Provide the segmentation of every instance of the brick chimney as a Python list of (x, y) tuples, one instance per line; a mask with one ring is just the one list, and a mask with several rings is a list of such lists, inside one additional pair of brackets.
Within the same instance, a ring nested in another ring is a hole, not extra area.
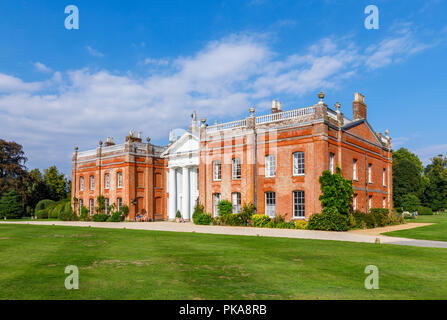
[(354, 120), (366, 119), (367, 117), (367, 107), (364, 101), (364, 96), (356, 91), (355, 96), (353, 103), (353, 120), (356, 121)]

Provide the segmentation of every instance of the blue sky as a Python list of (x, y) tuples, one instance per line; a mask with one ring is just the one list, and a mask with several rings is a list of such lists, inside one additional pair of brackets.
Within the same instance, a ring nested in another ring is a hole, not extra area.
[[(83, 1), (3, 0), (0, 4), (0, 138), (21, 143), (29, 159), (27, 168), (46, 168), (54, 163), (69, 175), (71, 168), (71, 155), (75, 144), (82, 150), (95, 147), (100, 139), (112, 136), (120, 143), (131, 128), (160, 144), (166, 144), (170, 128), (185, 128), (189, 125), (191, 112), (195, 110), (210, 123), (247, 117), (249, 105), (255, 105), (258, 114), (267, 113), (272, 99), (281, 100), (285, 109), (309, 106), (317, 102), (317, 93), (322, 89), (326, 94), (325, 102), (330, 106), (339, 101), (345, 114), (351, 118), (354, 91), (364, 93), (368, 109), (368, 119), (377, 132), (390, 130), (394, 148), (406, 147), (415, 152), (426, 162), (434, 155), (447, 152), (446, 106), (447, 70), (447, 2), (438, 0), (386, 1), (335, 0), (317, 1), (277, 1), (260, 0), (238, 1)], [(378, 31), (364, 28), (365, 6), (375, 4), (379, 9), (380, 22)], [(79, 30), (65, 30), (65, 6), (71, 4), (79, 7)]]

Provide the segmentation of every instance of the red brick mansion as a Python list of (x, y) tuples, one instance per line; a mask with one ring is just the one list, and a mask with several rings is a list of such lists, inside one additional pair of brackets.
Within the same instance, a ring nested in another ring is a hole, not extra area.
[(367, 107), (361, 94), (356, 93), (353, 103), (353, 119), (348, 119), (341, 111), (338, 102), (332, 110), (324, 102), (324, 93), (319, 93), (319, 103), (308, 107), (283, 111), (280, 101), (273, 100), (271, 114), (256, 116), (254, 108), (250, 108), (248, 117), (237, 121), (207, 125), (204, 118), (199, 125), (194, 112), (189, 130), (179, 137), (170, 134), (170, 144), (165, 147), (152, 145), (149, 140), (145, 143), (131, 131), (124, 144), (117, 145), (109, 138), (96, 149), (82, 152), (75, 151), (73, 158), (72, 194), (93, 213), (96, 196), (104, 194), (107, 204), (128, 205), (130, 210), (129, 220), (133, 220), (137, 214), (146, 215), (152, 220), (174, 220), (178, 210), (186, 220), (191, 218), (194, 206), (198, 203), (205, 205), (205, 211), (217, 216), (217, 203), (224, 199), (232, 201), (234, 213), (239, 212), (244, 203), (253, 202), (258, 213), (274, 216), (278, 214), (285, 215), (286, 220), (308, 218), (311, 214), (321, 212), (319, 177), (324, 170), (335, 171), (336, 166), (340, 167), (344, 176), (353, 181), (354, 191), (353, 208), (366, 212), (373, 207), (392, 208), (392, 172), (391, 139), (387, 131), (384, 135), (374, 131), (367, 119)]

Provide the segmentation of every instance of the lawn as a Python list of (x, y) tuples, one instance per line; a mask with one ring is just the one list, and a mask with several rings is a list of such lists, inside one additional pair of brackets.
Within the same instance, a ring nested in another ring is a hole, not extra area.
[[(0, 299), (447, 299), (447, 250), (443, 249), (328, 241), (183, 233), (71, 227), (17, 225), (0, 225)], [(380, 290), (368, 290), (364, 289), (365, 267), (372, 264), (378, 266), (380, 273)], [(65, 277), (64, 270), (67, 265), (77, 265), (80, 273), (79, 290), (66, 290), (64, 285)]]
[(396, 231), (392, 232), (384, 233), (384, 235), (417, 239), (447, 241), (447, 213), (436, 215), (420, 216), (416, 219), (407, 220), (408, 222), (423, 223), (436, 223), (429, 226), (420, 227), (412, 229)]

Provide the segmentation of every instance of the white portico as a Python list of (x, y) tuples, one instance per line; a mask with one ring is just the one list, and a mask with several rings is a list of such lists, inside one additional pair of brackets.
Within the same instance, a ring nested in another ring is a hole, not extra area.
[(176, 212), (180, 210), (183, 219), (188, 220), (192, 219), (192, 215), (199, 195), (198, 184), (198, 170), (199, 162), (198, 153), (199, 145), (198, 128), (196, 123), (195, 114), (193, 114), (193, 123), (190, 130), (181, 135), (177, 140), (171, 135), (170, 139), (171, 143), (161, 156), (168, 158), (168, 170), (169, 168), (167, 191), (169, 195), (168, 204), (168, 219), (173, 221), (176, 217)]

